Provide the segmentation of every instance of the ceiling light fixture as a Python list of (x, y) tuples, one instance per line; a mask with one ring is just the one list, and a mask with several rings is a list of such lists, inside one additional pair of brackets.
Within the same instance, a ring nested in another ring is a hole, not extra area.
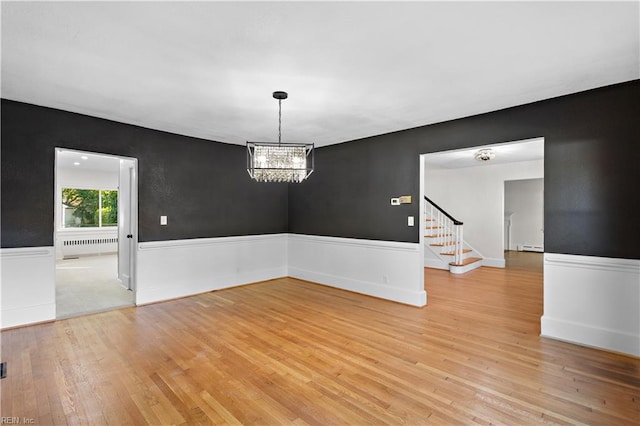
[(474, 156), (476, 160), (485, 162), (491, 160), (496, 157), (495, 156), (495, 152), (491, 149), (484, 149), (477, 151)]
[(278, 129), (278, 142), (247, 142), (247, 170), (251, 178), (259, 182), (278, 182), (299, 183), (306, 179), (314, 170), (314, 144), (281, 143), (281, 101), (288, 98), (288, 94), (280, 90), (273, 93), (273, 98), (277, 99), (279, 104)]

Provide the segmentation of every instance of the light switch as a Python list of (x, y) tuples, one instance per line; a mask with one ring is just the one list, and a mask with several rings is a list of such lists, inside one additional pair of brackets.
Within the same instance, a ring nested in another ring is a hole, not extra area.
[(168, 216), (160, 216), (160, 225), (167, 225), (168, 222), (167, 217)]
[(407, 222), (410, 227), (414, 226), (414, 216), (408, 216), (408, 222)]

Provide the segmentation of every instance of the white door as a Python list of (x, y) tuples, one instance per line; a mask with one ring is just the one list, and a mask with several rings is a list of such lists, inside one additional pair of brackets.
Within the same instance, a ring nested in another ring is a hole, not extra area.
[(120, 159), (120, 169), (118, 199), (118, 277), (124, 287), (130, 290), (134, 290), (134, 273), (133, 269), (134, 265), (133, 259), (135, 243), (137, 239), (135, 234), (136, 212), (136, 199), (137, 201), (136, 187), (135, 160)]

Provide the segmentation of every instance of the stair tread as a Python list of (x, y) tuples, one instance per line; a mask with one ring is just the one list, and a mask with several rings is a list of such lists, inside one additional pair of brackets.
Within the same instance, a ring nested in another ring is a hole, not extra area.
[(443, 227), (441, 226), (429, 226), (425, 227), (425, 229), (440, 229)]
[(439, 243), (429, 244), (430, 246), (439, 247), (455, 245), (457, 243), (453, 242), (449, 242), (445, 243)]
[(425, 235), (426, 238), (437, 238), (441, 237), (452, 236), (452, 234), (441, 234), (439, 235)]
[(476, 257), (469, 257), (471, 258), (464, 259), (459, 263), (455, 263), (453, 262), (449, 263), (449, 265), (454, 266), (465, 266), (482, 260), (482, 258)]
[[(439, 253), (442, 255), (451, 256), (455, 255), (455, 252), (453, 251), (449, 251), (451, 252), (447, 252)], [(472, 251), (471, 249), (463, 249), (463, 253), (468, 253)]]

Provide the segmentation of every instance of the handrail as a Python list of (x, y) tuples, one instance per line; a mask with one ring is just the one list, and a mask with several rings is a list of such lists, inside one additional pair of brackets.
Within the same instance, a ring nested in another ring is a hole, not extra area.
[(453, 221), (454, 226), (455, 225), (463, 225), (463, 222), (459, 221), (454, 218), (448, 213), (431, 200), (425, 195), (424, 198), (427, 201), (443, 214), (448, 218)]

